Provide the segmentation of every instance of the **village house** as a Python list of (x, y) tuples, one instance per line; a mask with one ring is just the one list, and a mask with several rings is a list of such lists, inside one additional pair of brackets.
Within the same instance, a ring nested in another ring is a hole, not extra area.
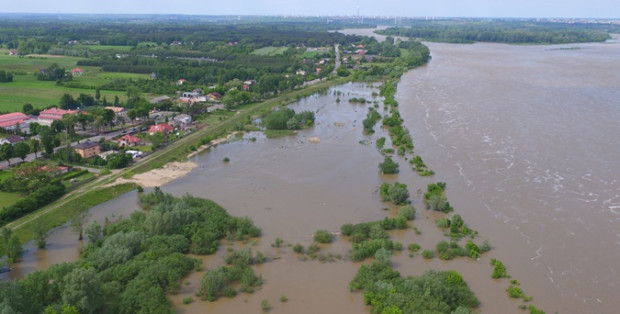
[(296, 75), (306, 76), (304, 75), (306, 75), (306, 71), (302, 70), (303, 69), (299, 69), (296, 71)]
[(133, 147), (141, 144), (141, 139), (135, 136), (128, 134), (126, 134), (118, 139), (117, 142), (119, 147)]
[(55, 108), (49, 108), (51, 109), (46, 109), (40, 112), (39, 116), (38, 117), (38, 123), (42, 125), (49, 126), (54, 122), (52, 121), (61, 120), (62, 120), (62, 118), (65, 114), (69, 114), (76, 115), (78, 111), (72, 110), (66, 110)]
[(184, 92), (182, 95), (183, 98), (194, 98), (200, 96), (200, 94), (196, 92)]
[(79, 144), (73, 147), (76, 153), (77, 153), (83, 158), (87, 159), (100, 154), (100, 148), (99, 143), (87, 141)]
[(106, 106), (105, 109), (112, 110), (114, 113), (116, 117), (121, 117), (126, 118), (127, 116), (127, 112), (126, 108), (122, 107), (114, 106)]
[(18, 55), (18, 50), (9, 50), (9, 54), (10, 56), (14, 56)]
[(180, 79), (177, 81), (177, 85), (182, 85), (188, 80), (184, 79)]
[(120, 151), (112, 150), (108, 150), (110, 151), (103, 152), (99, 154), (99, 158), (100, 157), (105, 160), (107, 160), (107, 157), (114, 154), (118, 154), (119, 152)]
[(75, 76), (80, 76), (84, 73), (83, 69), (79, 68), (75, 68), (70, 71), (70, 72), (72, 76), (77, 77)]
[(245, 85), (249, 85), (249, 86), (257, 84), (257, 81), (252, 79), (248, 80), (247, 80), (243, 82)]
[(20, 112), (11, 113), (0, 115), (0, 128), (7, 130), (14, 130), (19, 129), (23, 132), (29, 133), (29, 124), (33, 121), (30, 121), (30, 117)]
[(249, 91), (250, 89), (249, 85), (245, 84), (241, 85), (240, 89), (243, 91)]
[(171, 133), (174, 129), (172, 126), (166, 123), (159, 123), (161, 124), (153, 125), (151, 126), (148, 131), (149, 135), (152, 135), (158, 132), (163, 132), (161, 133), (167, 134)]
[(172, 99), (169, 96), (165, 95), (162, 96), (160, 96), (152, 98), (150, 101), (151, 104), (158, 104)]
[(192, 120), (191, 116), (186, 114), (180, 114), (172, 119), (172, 123), (176, 125), (185, 126), (191, 124)]
[(11, 135), (5, 138), (0, 138), (0, 146), (5, 144), (9, 144), (13, 145), (17, 143), (21, 142), (25, 139), (23, 137), (16, 135)]
[(216, 92), (212, 92), (207, 95), (208, 100), (213, 101), (219, 101), (221, 99), (222, 95), (220, 93)]

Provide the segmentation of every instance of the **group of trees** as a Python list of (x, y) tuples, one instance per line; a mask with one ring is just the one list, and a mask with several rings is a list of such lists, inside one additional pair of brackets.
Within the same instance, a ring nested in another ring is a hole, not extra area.
[(13, 81), (13, 75), (11, 72), (3, 71), (5, 70), (0, 70), (0, 83), (11, 82)]
[[(71, 228), (78, 234), (85, 234), (88, 240), (79, 262), (54, 265), (47, 270), (37, 271), (20, 280), (0, 282), (0, 310), (8, 313), (19, 312), (24, 313), (63, 312), (63, 308), (71, 307), (82, 313), (108, 312), (113, 313), (168, 313), (171, 305), (164, 294), (178, 290), (185, 275), (199, 265), (199, 260), (187, 257), (185, 253), (208, 254), (215, 252), (221, 238), (228, 237), (241, 239), (260, 235), (260, 229), (254, 226), (250, 219), (230, 217), (223, 208), (211, 201), (187, 196), (175, 198), (156, 188), (154, 192), (140, 196), (140, 205), (149, 211), (135, 212), (128, 218), (102, 226), (95, 221), (84, 228), (86, 218), (76, 218)], [(261, 278), (248, 275), (247, 259), (231, 259), (232, 269), (240, 269), (238, 275), (242, 283), (247, 282), (255, 286)], [(2, 230), (3, 242), (6, 237)]]
[(311, 126), (314, 124), (315, 116), (313, 112), (309, 111), (304, 111), (298, 114), (296, 114), (294, 110), (289, 108), (284, 107), (270, 113), (263, 118), (263, 124), (267, 129), (274, 130), (295, 130), (299, 129), (303, 127)]
[(603, 41), (610, 38), (608, 32), (613, 30), (613, 26), (601, 24), (593, 24), (577, 23), (573, 24), (529, 21), (471, 21), (467, 24), (460, 21), (414, 21), (410, 27), (392, 27), (377, 32), (385, 35), (409, 37), (432, 41), (456, 43), (489, 42), (514, 43), (553, 44)]
[(71, 73), (69, 73), (63, 68), (58, 65), (59, 64), (54, 63), (48, 67), (39, 71), (36, 75), (38, 80), (47, 81), (70, 81), (72, 78)]

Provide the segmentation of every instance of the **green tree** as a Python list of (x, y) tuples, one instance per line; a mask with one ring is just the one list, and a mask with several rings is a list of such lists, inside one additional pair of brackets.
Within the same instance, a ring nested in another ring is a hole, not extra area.
[(76, 102), (72, 95), (67, 93), (66, 93), (62, 95), (60, 100), (59, 103), (62, 109), (76, 109), (78, 105), (78, 102)]
[(84, 227), (90, 216), (89, 212), (83, 211), (73, 216), (73, 217), (70, 221), (70, 226), (73, 232), (77, 233), (79, 237), (79, 241), (83, 240)]
[(11, 233), (8, 243), (6, 247), (6, 254), (9, 261), (14, 263), (18, 261), (20, 256), (21, 256), (22, 250), (22, 245), (16, 233)]
[(102, 237), (102, 233), (103, 229), (101, 225), (97, 221), (93, 221), (92, 223), (87, 226), (85, 230), (84, 230), (89, 240), (89, 243), (95, 243)]
[(0, 147), (0, 160), (5, 160), (7, 161), (9, 166), (10, 166), (10, 158), (14, 157), (13, 156), (13, 147), (11, 144), (7, 143), (6, 143), (1, 146)]
[(34, 109), (32, 104), (28, 103), (25, 103), (22, 108), (22, 112), (27, 115), (32, 113), (33, 109)]
[(54, 139), (53, 137), (50, 129), (46, 127), (47, 128), (42, 128), (41, 135), (41, 142), (44, 148), (45, 153), (48, 157), (49, 156), (54, 153)]
[(391, 157), (387, 156), (385, 156), (383, 162), (379, 163), (379, 167), (380, 171), (384, 174), (395, 174), (399, 172), (399, 167), (398, 163), (393, 161)]
[(18, 157), (22, 159), (22, 161), (24, 161), (26, 157), (30, 152), (31, 150), (30, 146), (25, 142), (23, 141), (16, 144), (15, 145), (13, 151), (13, 155), (14, 157)]
[(95, 94), (95, 98), (97, 101), (98, 103), (99, 101), (101, 96), (100, 89), (98, 88), (96, 88)]
[(32, 226), (33, 234), (33, 238), (39, 249), (43, 249), (45, 248), (48, 235), (48, 230), (46, 225), (44, 221), (40, 218), (36, 220), (35, 221)]
[(40, 141), (36, 139), (31, 139), (30, 142), (31, 152), (35, 154), (35, 159), (37, 158), (37, 154), (40, 148)]
[(103, 308), (104, 302), (104, 296), (102, 288), (102, 284), (96, 272), (93, 268), (76, 268), (70, 273), (66, 275), (64, 279), (65, 283), (65, 287), (62, 293), (62, 301), (67, 304), (73, 305), (82, 313), (94, 313), (98, 312)]

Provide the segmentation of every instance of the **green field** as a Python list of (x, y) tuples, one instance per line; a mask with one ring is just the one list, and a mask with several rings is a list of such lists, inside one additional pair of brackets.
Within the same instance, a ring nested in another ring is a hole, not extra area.
[(302, 56), (302, 58), (310, 58), (310, 59), (315, 57), (318, 53), (319, 52), (313, 51), (306, 51)]
[(134, 47), (132, 46), (124, 46), (104, 45), (86, 45), (78, 44), (71, 47), (86, 49), (88, 49), (92, 51), (113, 50), (114, 51), (129, 51)]
[[(14, 73), (13, 83), (0, 83), (0, 111), (20, 111), (24, 103), (30, 103), (36, 108), (44, 108), (50, 105), (57, 104), (63, 94), (68, 93), (76, 97), (81, 93), (95, 95), (95, 88), (117, 79), (146, 79), (151, 77), (147, 74), (119, 73), (102, 72), (100, 67), (79, 67), (84, 70), (84, 74), (73, 78), (73, 82), (92, 87), (88, 89), (72, 88), (56, 85), (56, 82), (48, 81), (38, 81), (35, 76), (38, 71), (55, 63), (62, 67), (69, 69), (75, 68), (78, 61), (84, 58), (61, 56), (28, 57), (8, 56), (8, 50), (0, 48), (0, 69)], [(115, 96), (119, 97), (121, 101), (125, 101), (127, 97), (124, 91), (113, 91), (101, 90), (101, 97), (106, 97), (109, 102), (113, 102)]]
[(289, 48), (285, 47), (279, 47), (267, 46), (269, 47), (264, 47), (253, 51), (252, 54), (259, 55), (268, 56), (281, 55)]
[(0, 192), (0, 207), (7, 207), (14, 204), (22, 198), (19, 193), (12, 193), (1, 191)]

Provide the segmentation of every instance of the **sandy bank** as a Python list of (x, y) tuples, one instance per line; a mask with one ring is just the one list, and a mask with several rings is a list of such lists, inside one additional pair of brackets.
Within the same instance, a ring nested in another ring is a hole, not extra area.
[(135, 183), (143, 187), (154, 187), (163, 185), (185, 175), (198, 166), (195, 162), (171, 162), (160, 168), (154, 169), (145, 173), (137, 174), (130, 179), (120, 178), (110, 185), (115, 185), (125, 183)]

